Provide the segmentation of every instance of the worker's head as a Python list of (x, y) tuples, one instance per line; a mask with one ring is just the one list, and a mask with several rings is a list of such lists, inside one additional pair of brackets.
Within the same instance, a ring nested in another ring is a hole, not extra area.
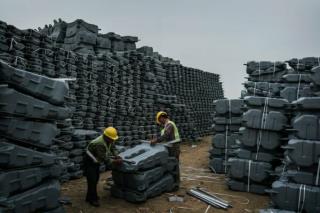
[(168, 114), (166, 112), (162, 111), (158, 112), (156, 116), (156, 120), (157, 124), (162, 125), (166, 124), (165, 123), (168, 118)]
[(118, 139), (118, 135), (117, 130), (113, 127), (109, 127), (105, 129), (103, 135), (104, 140), (109, 143), (113, 143), (114, 142)]

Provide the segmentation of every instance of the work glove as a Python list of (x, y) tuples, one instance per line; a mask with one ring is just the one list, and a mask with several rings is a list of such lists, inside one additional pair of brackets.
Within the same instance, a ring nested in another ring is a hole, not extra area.
[(121, 165), (123, 162), (122, 158), (120, 156), (116, 156), (114, 160), (111, 162), (115, 165)]

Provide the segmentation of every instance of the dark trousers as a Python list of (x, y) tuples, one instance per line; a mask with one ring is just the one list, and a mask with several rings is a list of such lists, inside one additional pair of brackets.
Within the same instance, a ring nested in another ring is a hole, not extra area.
[[(180, 144), (178, 143), (174, 143), (176, 144), (172, 144), (172, 146), (168, 147), (169, 155), (171, 157), (175, 157), (178, 161), (179, 162), (180, 158), (179, 160), (180, 154)], [(176, 168), (175, 175), (175, 182), (179, 187), (180, 183), (180, 172), (179, 163)]]
[(89, 156), (85, 155), (84, 164), (84, 170), (87, 181), (87, 190), (86, 201), (98, 201), (97, 186), (99, 180), (100, 174), (99, 169), (100, 165), (99, 163), (95, 163)]

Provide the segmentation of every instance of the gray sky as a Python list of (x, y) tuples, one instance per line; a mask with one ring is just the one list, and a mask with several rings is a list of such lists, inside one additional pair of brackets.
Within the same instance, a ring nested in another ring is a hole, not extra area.
[(233, 98), (239, 97), (246, 74), (243, 64), (249, 60), (285, 60), (293, 57), (320, 56), (320, 0), (271, 0), (265, 1), (257, 0), (125, 0), (110, 1), (106, 0), (22, 0), (0, 0), (0, 19), (21, 28), (36, 28), (53, 22), (53, 19), (61, 18), (68, 22), (80, 18), (97, 25), (101, 28), (101, 32), (115, 32), (122, 35), (137, 35), (140, 39), (138, 46), (148, 45), (152, 47), (163, 55), (180, 60), (185, 66), (189, 66), (220, 74), (222, 79), (226, 97)]

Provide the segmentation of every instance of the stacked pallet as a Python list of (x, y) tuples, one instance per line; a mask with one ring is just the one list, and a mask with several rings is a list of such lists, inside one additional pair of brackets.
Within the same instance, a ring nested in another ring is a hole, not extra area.
[[(272, 185), (272, 190), (269, 191), (272, 201), (273, 206), (282, 209), (300, 212), (318, 212), (320, 208), (318, 201), (320, 193), (319, 181), (320, 169), (318, 148), (319, 146), (319, 111), (320, 97), (302, 97), (292, 102), (291, 118), (290, 127), (288, 130), (288, 143), (282, 147), (285, 151), (284, 153), (285, 157), (282, 166), (277, 168), (276, 172), (279, 177)], [(313, 96), (317, 96), (319, 91), (317, 86), (318, 82), (319, 68), (319, 59), (312, 57), (300, 59), (293, 59), (288, 62), (291, 67), (297, 72), (299, 72), (299, 85), (302, 78), (307, 79), (306, 82), (313, 82), (306, 86)]]
[(68, 93), (68, 86), (65, 82), (52, 79), (11, 67), (6, 63), (2, 61), (0, 63), (0, 112), (2, 115), (0, 121), (0, 132), (2, 136), (0, 153), (1, 159), (0, 165), (1, 169), (0, 177), (2, 185), (0, 192), (2, 202), (1, 211), (6, 212), (33, 212), (37, 211), (46, 212), (65, 212), (59, 203), (60, 187), (58, 179), (62, 171), (58, 156), (53, 153), (51, 148), (54, 144), (54, 140), (59, 132), (55, 121), (70, 118), (70, 109), (64, 106), (66, 97)]
[[(61, 20), (55, 22), (53, 26), (48, 26), (39, 31), (31, 30), (21, 30), (4, 22), (0, 22), (0, 59), (4, 61), (11, 66), (53, 78), (67, 78), (69, 85), (69, 93), (64, 102), (71, 110), (71, 115), (66, 119), (62, 119), (57, 122), (58, 133), (50, 150), (60, 156), (63, 169), (59, 179), (63, 182), (82, 176), (82, 161), (86, 144), (107, 126), (113, 126), (117, 128), (120, 136), (119, 145), (132, 146), (140, 143), (140, 139), (147, 140), (160, 132), (154, 121), (156, 112), (162, 110), (167, 111), (171, 119), (175, 121), (184, 140), (189, 139), (193, 140), (209, 133), (210, 124), (208, 120), (213, 114), (212, 100), (224, 97), (218, 75), (184, 67), (179, 62), (160, 55), (147, 46), (136, 51), (135, 44), (138, 38), (129, 36), (120, 36), (114, 33), (100, 34), (97, 26), (78, 20), (69, 24)], [(201, 100), (205, 104), (199, 104)], [(101, 170), (105, 169), (104, 165)]]
[(311, 84), (312, 80), (313, 79), (317, 78), (309, 76), (313, 73), (316, 74), (316, 72), (312, 71), (312, 68), (319, 66), (319, 58), (313, 57), (306, 57), (308, 58), (297, 59), (293, 59), (286, 61), (290, 67), (288, 70), (285, 62), (276, 62), (274, 63), (265, 61), (261, 62), (247, 62), (247, 72), (250, 76), (248, 81), (244, 83), (246, 90), (247, 91), (243, 91), (242, 96), (258, 96), (265, 97), (282, 98), (286, 99), (290, 102), (294, 101), (302, 97), (311, 97), (316, 96), (317, 88), (316, 84), (314, 85)]
[[(228, 160), (228, 162), (219, 161), (224, 163), (224, 169), (219, 172), (227, 174), (229, 178), (228, 183), (229, 188), (233, 190), (248, 191), (262, 194), (265, 193), (265, 189), (269, 188), (273, 180), (269, 173), (273, 171), (274, 168), (280, 164), (280, 159), (283, 151), (280, 148), (283, 141), (281, 139), (287, 123), (286, 110), (289, 106), (288, 101), (280, 98), (279, 82), (282, 78), (288, 72), (286, 64), (282, 62), (255, 62), (253, 61), (246, 64), (246, 71), (249, 76), (245, 86), (246, 90), (242, 91), (242, 99), (237, 100), (239, 103), (236, 108), (238, 111), (237, 119), (228, 119), (233, 116), (227, 105), (223, 107), (224, 111), (216, 107), (216, 114), (213, 120), (215, 133), (213, 140), (213, 148), (210, 153), (217, 153), (220, 151), (217, 145), (222, 145), (227, 143), (226, 134), (221, 134), (224, 129), (219, 126), (237, 122), (236, 125), (232, 131), (234, 140), (229, 142), (236, 145), (235, 150), (229, 149), (229, 152), (223, 151), (220, 156), (225, 155), (224, 160)], [(228, 103), (228, 100), (219, 100), (215, 103), (222, 105)], [(214, 162), (218, 163), (218, 159), (211, 161), (210, 168), (213, 165), (219, 168)], [(219, 164), (221, 169), (223, 165)], [(221, 142), (224, 138), (224, 143)], [(224, 112), (225, 116), (222, 116)]]
[(133, 36), (121, 36), (117, 34), (112, 32), (104, 34), (100, 34), (98, 26), (86, 22), (80, 19), (78, 19), (73, 22), (67, 23), (61, 20), (57, 21), (54, 21), (54, 25), (45, 26), (43, 29), (39, 28), (39, 32), (40, 32), (56, 42), (56, 46), (62, 48), (66, 50), (75, 52), (79, 53), (83, 55), (102, 55), (110, 53), (112, 51), (116, 52), (119, 51), (128, 51), (135, 50), (136, 46), (135, 44), (138, 40), (138, 38)]
[(239, 135), (238, 131), (241, 125), (242, 121), (241, 117), (243, 112), (243, 99), (222, 99), (214, 101), (215, 110), (213, 130), (214, 130), (214, 135), (212, 139), (212, 148), (209, 152), (210, 154), (209, 159), (210, 157), (209, 168), (215, 173), (227, 173), (227, 162), (230, 157), (234, 157), (236, 149), (239, 145)]
[(241, 146), (237, 151), (237, 158), (233, 158), (229, 159), (229, 166), (230, 166), (228, 175), (230, 178), (227, 185), (234, 190), (245, 191), (263, 194), (270, 185), (273, 179), (270, 175), (275, 166), (279, 165), (279, 161), (277, 161), (281, 155), (281, 150), (279, 151), (282, 136), (288, 121), (285, 113), (289, 106), (288, 100), (282, 99), (249, 96), (244, 98), (244, 102), (247, 108), (247, 111), (243, 113), (242, 120), (244, 126), (239, 129)]
[(293, 103), (294, 111), (291, 123), (292, 128), (289, 134), (289, 140), (287, 145), (282, 147), (286, 150), (285, 155), (284, 165), (277, 170), (280, 177), (280, 179), (272, 183), (272, 190), (270, 190), (272, 202), (274, 206), (283, 209), (300, 212), (319, 212), (320, 208), (319, 202), (320, 189), (319, 185), (320, 165), (320, 152), (318, 151), (320, 146), (319, 126), (320, 97), (313, 97), (311, 98), (301, 98), (294, 102)]
[[(41, 30), (41, 32), (56, 41), (57, 45), (86, 56), (100, 56), (112, 58), (111, 63), (114, 68), (112, 75), (113, 87), (117, 96), (109, 102), (115, 102), (109, 104), (117, 106), (117, 111), (113, 112), (118, 114), (116, 118), (120, 128), (125, 127), (121, 132), (125, 138), (132, 138), (135, 140), (143, 138), (136, 134), (132, 136), (129, 132), (131, 122), (121, 123), (123, 119), (128, 113), (132, 114), (135, 110), (132, 105), (141, 99), (144, 103), (147, 109), (145, 118), (140, 118), (148, 120), (138, 126), (148, 126), (147, 131), (149, 136), (157, 132), (154, 123), (148, 122), (154, 119), (155, 112), (160, 109), (167, 110), (172, 119), (176, 119), (177, 124), (181, 130), (183, 138), (193, 139), (210, 134), (210, 118), (212, 118), (212, 101), (223, 96), (222, 86), (219, 82), (219, 76), (199, 70), (185, 67), (181, 65), (177, 66), (179, 62), (169, 58), (162, 56), (149, 47), (143, 47), (137, 50), (142, 54), (137, 57), (135, 43), (139, 40), (135, 37), (127, 36), (121, 36), (114, 33), (100, 34), (97, 26), (87, 23), (82, 20), (77, 20), (71, 23), (67, 23), (60, 20), (50, 27)], [(143, 68), (150, 69), (147, 75), (154, 74), (153, 82), (157, 85), (147, 86), (148, 82), (142, 82), (140, 77), (147, 73)], [(86, 128), (91, 128), (90, 112), (87, 118)], [(103, 122), (101, 116), (98, 121), (100, 128)], [(121, 97), (129, 97), (125, 102)], [(131, 63), (135, 63), (135, 68), (133, 68)], [(117, 128), (116, 122), (109, 122), (114, 124)], [(92, 68), (92, 73), (96, 70)], [(137, 89), (137, 93), (132, 91)], [(157, 95), (153, 92), (158, 91)], [(111, 110), (116, 108), (110, 107)]]
[[(320, 193), (318, 185), (319, 177), (319, 157), (317, 152), (319, 113), (319, 83), (320, 67), (319, 58), (308, 57), (301, 59), (291, 59), (286, 62), (250, 62), (246, 63), (249, 82), (244, 83), (246, 90), (241, 93), (246, 110), (242, 116), (242, 125), (239, 130), (241, 146), (236, 152), (236, 158), (228, 159), (228, 174), (229, 178), (228, 183), (229, 187), (234, 190), (247, 191), (257, 193), (270, 193), (273, 205), (274, 209), (264, 209), (259, 212), (319, 212), (318, 198)], [(278, 180), (274, 181), (276, 176), (280, 176)]]
[(211, 134), (211, 128), (214, 111), (213, 101), (223, 97), (223, 92), (221, 84), (219, 82), (219, 75), (214, 74), (206, 72), (192, 68), (185, 67), (181, 65), (174, 63), (168, 63), (166, 66), (169, 72), (177, 72), (177, 77), (176, 81), (172, 85), (175, 94), (177, 95), (178, 101), (186, 105), (190, 110), (190, 116), (191, 118), (190, 123), (192, 124), (189, 128), (193, 129), (193, 131), (188, 131), (188, 137), (195, 139), (207, 135)]
[(178, 188), (179, 171), (178, 162), (176, 158), (168, 156), (168, 151), (166, 147), (160, 144), (158, 145), (151, 146), (145, 143), (136, 146), (123, 152), (119, 156), (126, 161), (120, 166), (114, 167), (112, 171), (112, 176), (114, 183), (111, 189), (111, 194), (116, 197), (121, 198), (134, 203), (146, 201), (148, 199), (159, 195), (165, 192), (170, 192)]

